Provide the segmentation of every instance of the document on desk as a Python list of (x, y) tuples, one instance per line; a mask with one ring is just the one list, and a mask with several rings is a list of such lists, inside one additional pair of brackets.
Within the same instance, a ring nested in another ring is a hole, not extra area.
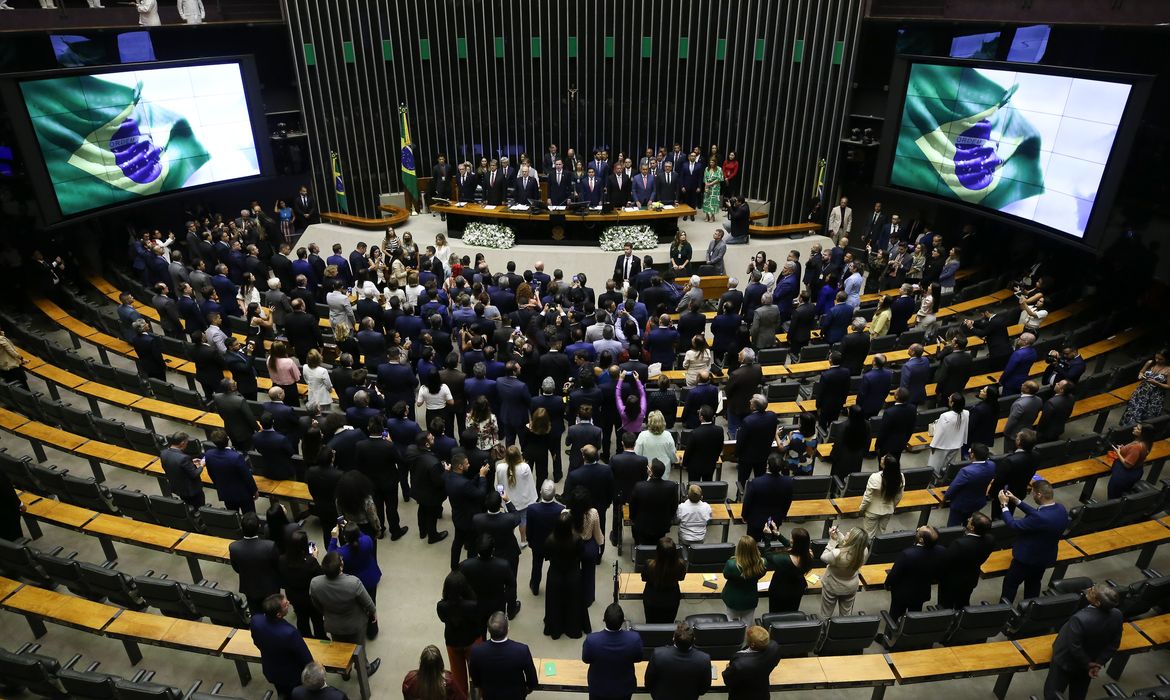
[(459, 202), (455, 203), (456, 208), (461, 208), (466, 207), (467, 203), (468, 202)]
[(497, 205), (483, 205), (482, 209), (486, 211), (496, 210), (497, 206)]
[(530, 205), (524, 205), (518, 204), (511, 207), (511, 210), (516, 211), (526, 211), (530, 209)]
[(635, 212), (641, 210), (637, 207), (626, 207), (621, 211), (628, 212)]
[(561, 205), (553, 205), (548, 207), (550, 211), (565, 211), (567, 208), (567, 206)]
[(603, 207), (600, 205), (596, 206), (590, 207), (590, 210), (595, 211), (601, 211)]
[(663, 209), (666, 210), (672, 210), (676, 208), (675, 205), (665, 204), (667, 205), (663, 205)]

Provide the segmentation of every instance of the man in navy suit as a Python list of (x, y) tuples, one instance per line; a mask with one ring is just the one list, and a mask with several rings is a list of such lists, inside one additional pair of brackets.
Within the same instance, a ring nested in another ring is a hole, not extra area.
[(632, 179), (629, 173), (625, 172), (622, 164), (614, 164), (614, 173), (606, 179), (606, 202), (615, 209), (624, 207), (630, 203), (632, 195)]
[(1122, 612), (1118, 610), (1119, 596), (1116, 590), (1108, 584), (1098, 583), (1084, 592), (1088, 606), (1078, 611), (1062, 626), (1052, 647), (1053, 655), (1044, 687), (1044, 698), (1060, 697), (1067, 687), (1069, 700), (1085, 700), (1091, 679), (1095, 679), (1118, 649), (1122, 639), (1124, 620)]
[(327, 685), (324, 666), (314, 661), (306, 665), (301, 674), (301, 685), (294, 689), (289, 700), (348, 700), (348, 696), (342, 691)]
[(458, 201), (463, 202), (470, 202), (474, 200), (475, 191), (479, 183), (477, 175), (461, 163), (458, 167), (458, 174), (456, 180), (458, 187)]
[(506, 613), (497, 611), (491, 615), (487, 625), (489, 637), (488, 641), (473, 646), (469, 655), (469, 667), (471, 683), (478, 689), (482, 700), (522, 700), (535, 690), (538, 680), (535, 664), (529, 646), (508, 639), (508, 619)]
[(988, 351), (988, 356), (995, 359), (992, 364), (992, 370), (1000, 370), (1013, 350), (1008, 329), (1014, 322), (1015, 318), (1007, 311), (994, 314), (984, 309), (981, 320), (975, 321), (970, 320), (963, 322), (968, 333), (981, 337), (985, 340)]
[(939, 584), (938, 599), (939, 607), (944, 609), (959, 610), (970, 604), (971, 595), (980, 579), (982, 566), (995, 548), (990, 535), (991, 521), (984, 513), (975, 513), (966, 520), (966, 532), (947, 547), (939, 564)]
[(545, 540), (552, 533), (564, 507), (555, 500), (555, 483), (546, 479), (541, 482), (540, 491), (540, 500), (530, 505), (525, 514), (527, 522), (527, 535), (530, 549), (532, 553), (532, 569), (529, 585), (533, 595), (539, 595), (540, 584), (543, 573)]
[[(692, 153), (687, 155), (687, 161), (681, 164), (677, 171), (680, 177), (679, 190), (679, 196), (680, 202), (698, 209), (700, 206), (703, 187), (703, 166), (697, 162), (696, 154)], [(694, 221), (694, 215), (689, 218)]]
[(662, 171), (656, 175), (654, 181), (654, 200), (665, 203), (674, 203), (678, 200), (679, 188), (679, 174), (674, 172), (672, 163), (669, 160), (662, 164)]
[(525, 164), (520, 167), (520, 171), (514, 182), (514, 198), (517, 204), (521, 204), (525, 205), (539, 201), (539, 185), (538, 178), (532, 174), (528, 165)]
[(932, 585), (937, 577), (939, 563), (944, 549), (937, 547), (938, 531), (929, 525), (917, 528), (914, 545), (902, 551), (896, 559), (888, 573), (885, 584), (886, 588), (891, 593), (890, 616), (894, 621), (899, 620), (906, 611), (920, 612), (923, 606), (931, 597)]
[(260, 537), (260, 522), (255, 512), (246, 512), (240, 518), (242, 538), (229, 544), (229, 559), (233, 570), (239, 574), (239, 591), (247, 598), (251, 614), (256, 615), (262, 612), (266, 598), (272, 594), (280, 592), (281, 582), (278, 567), (279, 553), (273, 540)]
[(590, 698), (600, 700), (629, 700), (638, 686), (633, 666), (642, 660), (642, 646), (640, 634), (623, 628), (625, 620), (621, 606), (612, 602), (603, 613), (604, 629), (588, 635), (582, 644), (582, 660), (589, 665), (587, 678)]
[(1074, 383), (1079, 382), (1086, 369), (1086, 362), (1075, 347), (1070, 344), (1066, 344), (1059, 353), (1055, 350), (1049, 351), (1047, 361), (1050, 365), (1043, 376), (1043, 383), (1047, 385), (1053, 385), (1061, 380), (1067, 380)]
[(277, 386), (272, 386), (268, 392), (268, 401), (261, 404), (262, 409), (272, 416), (274, 429), (289, 439), (295, 450), (299, 437), (299, 422), (292, 407), (284, 403), (285, 395), (284, 388)]
[(917, 409), (915, 405), (908, 402), (909, 394), (905, 389), (900, 388), (895, 391), (895, 403), (883, 411), (881, 423), (876, 434), (876, 449), (879, 456), (889, 454), (900, 457), (914, 431), (917, 418)]
[(774, 412), (767, 410), (768, 404), (767, 399), (761, 394), (754, 394), (750, 400), (749, 405), (751, 412), (743, 418), (736, 435), (737, 479), (740, 494), (744, 492), (749, 475), (754, 473), (757, 477), (763, 474), (769, 454), (771, 453), (778, 422), (777, 416)]
[(643, 269), (640, 258), (633, 253), (632, 244), (626, 243), (623, 247), (623, 253), (617, 257), (614, 268), (613, 279), (619, 283), (623, 280), (633, 281)]
[(251, 637), (254, 644), (260, 652), (262, 669), (265, 677), (275, 688), (280, 698), (287, 698), (301, 682), (302, 670), (314, 660), (298, 629), (285, 620), (289, 607), (289, 601), (281, 593), (273, 593), (263, 600), (263, 614), (253, 614), (250, 621)]
[(893, 214), (890, 218), (889, 222), (882, 227), (880, 236), (878, 242), (880, 247), (887, 247), (891, 241), (898, 240), (905, 240), (905, 225), (902, 223), (898, 214)]
[(877, 415), (883, 409), (892, 381), (892, 372), (885, 368), (886, 360), (884, 354), (874, 354), (872, 362), (872, 368), (862, 374), (856, 402), (865, 418), (870, 418)]
[(916, 312), (917, 306), (913, 297), (911, 285), (903, 284), (900, 289), (900, 295), (891, 303), (891, 314), (889, 334), (898, 335), (906, 331), (909, 326), (909, 320)]
[(326, 261), (327, 266), (336, 266), (338, 279), (342, 281), (346, 287), (353, 285), (353, 277), (348, 259), (343, 254), (343, 247), (339, 242), (332, 245), (332, 255), (329, 256)]
[(502, 203), (504, 198), (505, 179), (500, 170), (497, 162), (493, 161), (489, 166), (489, 170), (481, 175), (479, 184), (482, 188), (484, 197), (484, 203), (491, 205), (498, 205)]
[(591, 446), (596, 450), (600, 450), (602, 445), (603, 437), (601, 428), (593, 424), (593, 405), (585, 404), (578, 407), (576, 423), (567, 429), (565, 440), (569, 462), (569, 469), (570, 475), (583, 464), (583, 451), (586, 446)]
[(799, 292), (799, 277), (796, 263), (787, 260), (784, 265), (780, 278), (776, 284), (773, 294), (773, 298), (779, 314), (781, 324), (788, 322), (791, 317), (793, 307), (793, 303)]
[(131, 343), (137, 355), (136, 363), (139, 375), (166, 381), (166, 365), (162, 351), (162, 344), (158, 337), (149, 332), (149, 323), (144, 319), (138, 319), (133, 324), (136, 334)]
[(829, 344), (834, 344), (839, 342), (844, 338), (854, 314), (854, 308), (846, 303), (847, 295), (843, 290), (836, 294), (834, 306), (825, 313), (819, 321), (819, 326), (822, 331), (822, 340)]
[[(254, 500), (258, 497), (258, 489), (242, 453), (228, 447), (229, 441), (226, 432), (221, 429), (215, 429), (210, 436), (215, 448), (206, 451), (204, 458), (207, 472), (216, 488), (218, 496), (227, 509), (248, 512), (255, 512)], [(290, 477), (272, 477), (276, 478), (292, 478)]]
[(1016, 344), (1016, 348), (1010, 355), (1000, 378), (1001, 395), (1006, 396), (1020, 393), (1022, 384), (1027, 380), (1031, 371), (1031, 367), (1037, 360), (1036, 350), (1032, 346), (1036, 338), (1032, 333), (1024, 332), (1019, 337)]
[(684, 428), (693, 429), (699, 427), (699, 410), (704, 406), (709, 406), (713, 409), (718, 408), (718, 398), (719, 392), (717, 386), (713, 384), (710, 372), (702, 369), (697, 376), (697, 384), (688, 393), (683, 413)]
[[(578, 486), (584, 486), (591, 496), (591, 505), (598, 511), (601, 532), (606, 532), (606, 518), (609, 507), (613, 504), (615, 489), (613, 472), (608, 465), (599, 461), (599, 451), (595, 445), (585, 445), (580, 451), (584, 463), (575, 469), (571, 468), (565, 480), (564, 493), (571, 493)], [(622, 517), (619, 512), (614, 517)]]
[(777, 525), (784, 524), (793, 499), (793, 480), (786, 472), (785, 462), (779, 452), (769, 455), (767, 465), (767, 473), (758, 476), (750, 481), (743, 499), (742, 517), (747, 525), (747, 533), (758, 541), (764, 537), (766, 524), (770, 518)]
[(842, 357), (840, 351), (832, 350), (829, 356), (830, 367), (821, 373), (819, 380), (819, 393), (816, 399), (819, 425), (824, 428), (840, 417), (850, 390), (850, 371), (841, 365)]
[(906, 389), (908, 393), (908, 402), (918, 406), (924, 406), (926, 399), (926, 387), (931, 379), (932, 371), (929, 360), (924, 356), (924, 345), (915, 342), (908, 349), (909, 359), (902, 365), (901, 372), (900, 387)]
[(988, 498), (987, 493), (989, 486), (995, 475), (996, 467), (995, 462), (988, 460), (989, 447), (980, 443), (973, 443), (971, 449), (972, 462), (960, 470), (944, 494), (944, 504), (948, 504), (950, 508), (947, 526), (951, 527), (963, 524), (975, 513), (981, 510), (987, 504)]
[(547, 174), (547, 184), (548, 204), (552, 206), (561, 206), (566, 204), (574, 197), (573, 178), (571, 173), (565, 171), (562, 160), (557, 157), (552, 171)]
[(588, 162), (586, 166), (588, 178), (588, 171), (593, 171), (596, 177), (602, 182), (604, 182), (609, 173), (609, 166), (608, 161), (601, 158), (601, 151), (594, 152), (594, 159)]
[[(1053, 489), (1050, 483), (1041, 479), (1031, 483), (1032, 496), (1037, 506), (1029, 506), (1018, 497), (1005, 489), (998, 493), (1002, 517), (1009, 527), (1018, 534), (1012, 549), (1012, 561), (1003, 583), (1001, 598), (1013, 604), (1019, 586), (1023, 582), (1025, 599), (1037, 597), (1041, 591), (1041, 581), (1046, 569), (1056, 563), (1059, 543), (1069, 521), (1067, 509), (1062, 505), (1055, 502)], [(1014, 518), (1008, 504), (1017, 504), (1025, 516), (1021, 519)]]
[(506, 364), (505, 375), (495, 381), (500, 404), (499, 425), (503, 444), (510, 444), (517, 440), (529, 417), (529, 408), (532, 399), (527, 386), (520, 378), (521, 366), (512, 360)]
[(653, 176), (649, 171), (648, 165), (641, 165), (639, 173), (633, 176), (632, 193), (632, 202), (645, 209), (654, 198), (655, 186), (655, 180)]
[(467, 405), (471, 407), (479, 396), (485, 396), (492, 407), (493, 412), (500, 412), (500, 401), (497, 380), (487, 379), (487, 367), (485, 362), (476, 362), (472, 368), (472, 375), (464, 380), (464, 392)]
[(253, 446), (260, 456), (255, 467), (259, 473), (269, 479), (284, 480), (297, 478), (293, 457), (296, 453), (292, 443), (287, 437), (274, 429), (273, 424), (273, 416), (266, 412), (259, 419), (261, 430), (253, 435)]

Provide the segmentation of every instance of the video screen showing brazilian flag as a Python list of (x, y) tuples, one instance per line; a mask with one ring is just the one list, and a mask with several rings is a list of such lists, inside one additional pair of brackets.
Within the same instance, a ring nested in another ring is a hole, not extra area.
[(890, 184), (996, 210), (1083, 238), (1132, 87), (1128, 84), (1034, 73), (959, 66), (916, 63), (911, 66), (890, 176)]
[(63, 216), (199, 185), (261, 174), (240, 66), (236, 63), (221, 64), (136, 70), (23, 81), (19, 85)]

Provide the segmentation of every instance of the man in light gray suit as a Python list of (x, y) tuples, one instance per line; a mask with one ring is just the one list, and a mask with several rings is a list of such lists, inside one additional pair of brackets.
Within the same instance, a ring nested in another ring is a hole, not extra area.
[(1037, 394), (1039, 387), (1038, 383), (1033, 380), (1027, 380), (1021, 387), (1021, 395), (1012, 404), (1004, 427), (1005, 447), (1005, 453), (1015, 450), (1016, 436), (1021, 430), (1031, 428), (1035, 425), (1043, 406), (1043, 401)]
[(159, 283), (154, 286), (154, 294), (150, 302), (159, 314), (160, 324), (165, 335), (172, 338), (184, 340), (184, 332), (179, 309), (177, 302), (170, 295), (167, 285)]
[(750, 330), (750, 336), (753, 347), (758, 350), (774, 347), (776, 343), (776, 337), (780, 321), (779, 311), (773, 302), (772, 294), (762, 294), (761, 305), (755, 310)]
[(267, 285), (268, 289), (264, 296), (265, 304), (273, 310), (273, 321), (275, 326), (279, 329), (283, 329), (285, 320), (287, 315), (292, 313), (291, 301), (287, 294), (282, 290), (280, 279), (273, 277), (268, 279)]
[(169, 266), (172, 282), (169, 289), (176, 290), (180, 289), (182, 283), (189, 283), (189, 274), (186, 267), (182, 261), (182, 252), (175, 250), (170, 252), (171, 261)]
[[(323, 615), (325, 629), (332, 640), (362, 645), (366, 643), (368, 626), (377, 624), (376, 606), (359, 578), (343, 573), (343, 561), (337, 550), (327, 553), (322, 561), (323, 575), (316, 576), (310, 581), (309, 592), (313, 604)], [(380, 664), (380, 659), (375, 659), (369, 663), (369, 674), (373, 674)]]
[(160, 461), (173, 495), (195, 509), (205, 505), (204, 491), (199, 476), (203, 468), (202, 460), (197, 463), (185, 452), (190, 437), (184, 432), (177, 432), (168, 437), (168, 445), (160, 454)]
[(723, 241), (724, 233), (724, 229), (720, 228), (713, 233), (713, 237), (707, 248), (705, 264), (714, 268), (716, 274), (721, 275), (726, 274), (724, 260), (727, 248), (727, 244)]
[(852, 229), (853, 217), (852, 209), (848, 205), (848, 197), (841, 197), (839, 206), (832, 208), (829, 213), (828, 224), (827, 228), (829, 237), (836, 241), (843, 236), (848, 236)]
[(701, 286), (701, 278), (697, 275), (692, 275), (687, 283), (684, 287), (684, 292), (676, 308), (676, 312), (680, 312), (691, 307), (693, 302), (701, 308), (704, 300), (703, 293)]
[(231, 379), (224, 379), (221, 385), (221, 393), (215, 394), (213, 400), (217, 412), (223, 420), (225, 431), (228, 435), (234, 448), (241, 452), (248, 452), (252, 447), (252, 436), (257, 430), (257, 421), (247, 400), (238, 392), (237, 383)]

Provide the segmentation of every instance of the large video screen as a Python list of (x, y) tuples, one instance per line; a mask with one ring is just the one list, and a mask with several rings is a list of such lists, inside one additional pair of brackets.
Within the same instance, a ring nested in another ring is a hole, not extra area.
[(1134, 88), (1129, 82), (1115, 82), (1053, 73), (915, 62), (909, 66), (888, 179), (890, 185), (962, 202), (1019, 218), (1079, 239), (1086, 235), (1118, 138), (1120, 127)]
[(260, 175), (261, 170), (240, 63), (228, 63), (174, 67), (143, 67), (132, 70), (21, 80), (19, 86), (61, 214), (67, 216), (195, 186)]

